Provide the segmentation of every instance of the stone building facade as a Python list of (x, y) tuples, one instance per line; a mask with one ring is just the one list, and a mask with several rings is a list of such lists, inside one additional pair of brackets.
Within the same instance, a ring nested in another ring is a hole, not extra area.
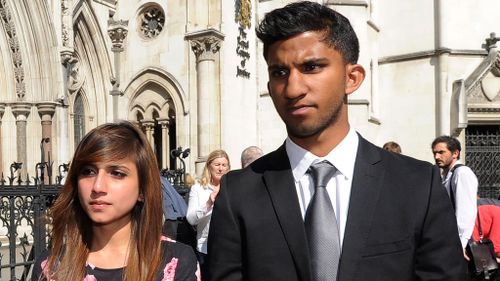
[[(239, 168), (239, 153), (247, 146), (258, 145), (268, 152), (280, 145), (286, 136), (285, 129), (275, 111), (267, 90), (267, 71), (260, 44), (254, 34), (255, 25), (267, 11), (293, 1), (276, 0), (0, 0), (0, 147), (0, 171), (7, 172), (12, 162), (24, 162), (22, 173), (35, 174), (34, 165), (42, 159), (60, 163), (69, 162), (76, 145), (85, 133), (99, 124), (124, 119), (136, 122), (142, 126), (156, 152), (160, 168), (173, 168), (176, 164), (168, 152), (177, 147), (190, 148), (191, 153), (186, 162), (188, 172), (199, 174), (209, 151), (223, 147), (229, 154), (234, 168)], [(453, 134), (472, 146), (482, 141), (481, 135), (500, 135), (500, 57), (497, 46), (500, 32), (500, 23), (496, 11), (500, 10), (500, 3), (496, 0), (410, 0), (316, 0), (348, 16), (359, 36), (361, 48), (360, 62), (367, 69), (367, 77), (361, 89), (349, 98), (351, 125), (378, 146), (389, 140), (399, 142), (405, 154), (431, 162), (430, 144), (436, 135)], [(488, 155), (495, 158), (495, 143), (499, 138), (487, 137), (491, 144), (487, 150)], [(479, 157), (465, 153), (465, 159)]]

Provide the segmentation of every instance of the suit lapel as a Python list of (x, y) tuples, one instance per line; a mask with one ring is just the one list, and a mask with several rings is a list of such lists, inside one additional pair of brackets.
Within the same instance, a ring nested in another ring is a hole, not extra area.
[(373, 216), (380, 192), (384, 171), (379, 152), (375, 147), (360, 136), (359, 137), (359, 145), (355, 163), (348, 215), (344, 237), (342, 253), (339, 269), (339, 280), (344, 281), (351, 280), (355, 280), (357, 265), (360, 261), (363, 249), (373, 223)]
[(297, 272), (301, 280), (310, 280), (309, 260), (303, 221), (295, 188), (295, 185), (288, 158), (284, 144), (279, 149), (274, 152), (270, 161), (272, 165), (271, 169), (265, 171), (263, 176), (265, 184), (273, 205), (277, 217), (296, 267)]

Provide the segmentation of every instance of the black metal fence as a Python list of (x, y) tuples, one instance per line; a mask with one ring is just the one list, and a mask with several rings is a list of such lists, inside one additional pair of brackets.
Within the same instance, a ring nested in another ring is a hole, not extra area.
[(30, 269), (35, 257), (47, 248), (49, 229), (50, 225), (45, 219), (46, 212), (57, 196), (63, 179), (63, 173), (67, 171), (68, 164), (59, 165), (59, 173), (53, 180), (52, 171), (53, 165), (46, 162), (36, 164), (36, 173), (33, 178), (29, 174), (21, 175), (20, 170), (23, 164), (15, 162), (10, 167), (10, 175), (5, 176), (2, 172), (0, 180), (0, 280), (27, 280)]
[(479, 185), (478, 192), (480, 197), (487, 198), (500, 198), (500, 125), (472, 125), (467, 128), (466, 133), (466, 163), (474, 172), (478, 179)]

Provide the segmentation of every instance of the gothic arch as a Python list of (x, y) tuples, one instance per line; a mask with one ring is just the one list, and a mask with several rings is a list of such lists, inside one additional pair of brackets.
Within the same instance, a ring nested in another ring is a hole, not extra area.
[(74, 18), (74, 46), (77, 59), (78, 69), (78, 76), (85, 81), (74, 81), (76, 84), (81, 83), (81, 87), (84, 91), (88, 100), (89, 115), (86, 123), (89, 124), (89, 129), (99, 124), (109, 121), (107, 117), (111, 111), (111, 104), (109, 92), (111, 89), (111, 81), (112, 75), (111, 62), (104, 36), (101, 31), (99, 24), (92, 8), (87, 1), (82, 1), (75, 11)]
[(179, 117), (187, 115), (189, 112), (188, 105), (185, 94), (177, 80), (169, 73), (159, 68), (150, 67), (139, 72), (125, 88), (124, 95), (127, 99), (131, 101), (130, 105), (133, 106), (133, 100), (135, 100), (140, 91), (144, 89), (146, 85), (152, 83), (165, 90), (168, 94), (175, 109), (175, 115)]
[(187, 133), (184, 127), (187, 111), (185, 97), (180, 86), (177, 82), (168, 72), (155, 68), (149, 68), (140, 72), (125, 89), (124, 93), (124, 97), (129, 100), (129, 112), (128, 119), (139, 123), (145, 131), (156, 153), (158, 161), (163, 169), (176, 164), (169, 157), (171, 149), (175, 148), (177, 144), (184, 143)]
[(54, 27), (51, 19), (50, 8), (47, 1), (19, 1), (19, 11), (23, 20), (21, 25), (22, 31), (18, 32), (24, 37), (20, 47), (24, 46), (24, 56), (26, 63), (24, 63), (26, 88), (26, 99), (32, 101), (55, 101), (60, 94), (56, 89), (60, 89), (60, 78), (62, 75), (62, 70), (58, 63), (53, 63), (59, 61), (59, 51)]
[(85, 120), (84, 127), (86, 131), (82, 133), (84, 134), (91, 128), (88, 128), (92, 125), (93, 117), (94, 112), (95, 114), (95, 109), (90, 104), (88, 96), (85, 89), (81, 89), (70, 96), (69, 101), (68, 111), (69, 115), (69, 131), (71, 134), (70, 140), (69, 138), (70, 147), (72, 147), (71, 151), (75, 150), (78, 143), (75, 143), (74, 139), (75, 134), (74, 121), (75, 104), (77, 96), (79, 96), (83, 104), (83, 108), (85, 113)]
[(0, 24), (0, 73), (2, 73), (3, 77), (0, 81), (0, 91), (2, 94), (2, 102), (10, 100), (15, 100), (15, 85), (14, 70), (12, 65), (12, 61), (11, 52), (6, 50), (10, 50), (9, 41), (8, 36), (6, 30), (2, 28), (3, 24)]

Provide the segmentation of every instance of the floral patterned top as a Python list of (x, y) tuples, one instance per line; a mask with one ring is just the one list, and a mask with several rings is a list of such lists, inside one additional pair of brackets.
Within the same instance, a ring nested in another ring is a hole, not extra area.
[[(156, 281), (201, 281), (200, 270), (194, 253), (192, 248), (188, 246), (165, 237), (162, 237), (163, 256), (162, 263), (162, 270), (158, 273)], [(124, 268), (108, 269), (99, 268), (87, 262), (86, 269), (87, 276), (82, 281), (122, 281), (122, 279)], [(48, 258), (48, 254), (44, 254), (35, 263), (31, 279), (32, 281), (47, 280), (52, 281), (47, 278), (48, 273), (45, 268)]]

